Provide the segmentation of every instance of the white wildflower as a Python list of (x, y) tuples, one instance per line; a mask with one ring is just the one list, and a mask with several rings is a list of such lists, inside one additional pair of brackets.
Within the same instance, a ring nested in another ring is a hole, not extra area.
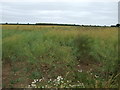
[(78, 67), (80, 66), (79, 64)]
[(32, 84), (35, 84), (37, 82), (32, 82)]
[(32, 87), (36, 87), (36, 84), (31, 84)]
[(83, 72), (82, 69), (80, 70), (77, 71), (79, 72)]
[(37, 82), (40, 80), (36, 79)]
[(62, 77), (63, 76), (58, 76), (57, 78), (59, 81)]
[(100, 76), (96, 75), (95, 74), (95, 78), (98, 78)]
[(43, 81), (41, 80), (43, 79), (39, 79), (39, 82)]

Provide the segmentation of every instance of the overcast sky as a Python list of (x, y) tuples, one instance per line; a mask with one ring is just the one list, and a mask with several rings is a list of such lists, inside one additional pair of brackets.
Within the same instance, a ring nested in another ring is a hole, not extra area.
[(45, 23), (65, 23), (78, 24), (82, 24), (101, 25), (106, 25), (117, 24), (118, 22), (118, 0), (0, 0), (0, 17), (3, 17), (0, 19), (0, 23), (4, 22), (13, 23), (38, 23), (36, 22)]

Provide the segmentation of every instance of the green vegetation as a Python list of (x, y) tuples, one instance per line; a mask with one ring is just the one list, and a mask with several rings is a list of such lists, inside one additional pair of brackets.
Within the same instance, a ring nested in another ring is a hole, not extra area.
[(76, 88), (74, 87), (81, 88), (116, 88), (119, 86), (117, 82), (119, 75), (118, 68), (119, 68), (118, 64), (120, 64), (117, 62), (120, 62), (118, 58), (118, 29), (115, 27), (89, 27), (67, 26), (42, 26), (36, 25), (38, 26), (32, 25), (3, 25), (2, 36), (2, 42), (3, 52), (2, 50), (3, 58), (2, 56), (3, 64), (3, 86), (6, 87), (29, 87), (48, 88), (53, 87), (66, 88), (64, 87), (71, 88)]

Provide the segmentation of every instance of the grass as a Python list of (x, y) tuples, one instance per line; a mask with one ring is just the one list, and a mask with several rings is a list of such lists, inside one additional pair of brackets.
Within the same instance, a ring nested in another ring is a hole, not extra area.
[[(29, 87), (44, 87), (44, 88), (54, 87), (65, 88), (63, 87), (92, 88), (118, 88), (117, 78), (119, 77), (118, 66), (119, 62), (118, 55), (118, 28), (112, 27), (88, 27), (66, 26), (51, 26), (19, 25), (3, 25), (2, 28), (3, 28), (2, 33), (2, 43), (3, 49), (2, 53), (3, 67), (3, 86), (6, 87), (27, 87), (29, 84)], [(59, 84), (54, 84), (59, 82), (53, 80), (60, 76), (65, 79), (61, 81), (65, 83)], [(34, 79), (42, 79), (40, 82), (34, 82), (34, 85), (30, 85)], [(51, 78), (54, 82), (55, 83), (48, 83)], [(17, 78), (23, 79), (18, 81), (20, 82), (16, 82)], [(78, 86), (78, 82), (79, 80), (80, 84)], [(14, 77), (14, 81), (12, 78), (9, 77)], [(69, 83), (69, 81), (71, 82), (73, 83)]]

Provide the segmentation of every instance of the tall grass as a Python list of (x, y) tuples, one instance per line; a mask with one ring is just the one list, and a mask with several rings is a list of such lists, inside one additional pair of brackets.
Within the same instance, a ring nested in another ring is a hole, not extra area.
[[(24, 69), (24, 73), (22, 70), (21, 72), (28, 77), (25, 78), (34, 79), (44, 77), (47, 79), (51, 78), (55, 78), (60, 75), (67, 79), (69, 79), (75, 82), (79, 80), (84, 83), (85, 87), (105, 87), (102, 83), (102, 82), (106, 83), (110, 80), (111, 76), (115, 76), (117, 71), (118, 65), (118, 35), (117, 37), (118, 32), (117, 28), (103, 27), (72, 27), (56, 27), (50, 26), (46, 27), (40, 26), (30, 26), (14, 25), (16, 26), (8, 25), (3, 25), (3, 31), (2, 35), (3, 44), (2, 42), (3, 48), (3, 56), (2, 61), (3, 59), (3, 64), (9, 63), (12, 67), (17, 68), (17, 67), (22, 68)], [(77, 65), (80, 64), (88, 63), (89, 65), (89, 62), (97, 62), (97, 63), (93, 63), (93, 65), (99, 63), (101, 65), (99, 66), (96, 65), (97, 70), (94, 68), (93, 72), (88, 73), (84, 72), (80, 73), (77, 70)], [(118, 87), (116, 82), (114, 83), (109, 83), (108, 87)], [(99, 75), (99, 79), (95, 79), (90, 73), (96, 74)], [(24, 63), (26, 64), (21, 67), (19, 65), (19, 63)], [(98, 85), (99, 86), (95, 86), (97, 81)], [(18, 66), (16, 67), (15, 64), (17, 64)]]

